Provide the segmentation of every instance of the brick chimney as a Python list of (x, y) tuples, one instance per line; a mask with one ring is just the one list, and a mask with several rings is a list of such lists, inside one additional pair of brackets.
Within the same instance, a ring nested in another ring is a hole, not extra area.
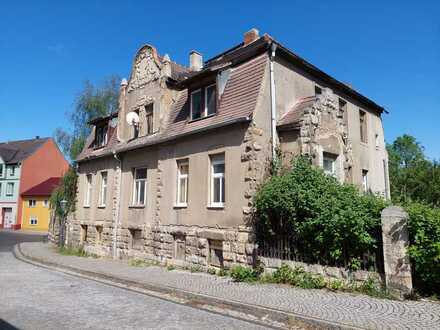
[(202, 55), (198, 52), (194, 50), (193, 49), (190, 53), (190, 69), (194, 71), (198, 71), (202, 70), (203, 66), (203, 60)]
[(247, 31), (244, 35), (244, 45), (247, 45), (255, 41), (259, 38), (259, 31), (255, 28), (250, 29), (252, 30)]

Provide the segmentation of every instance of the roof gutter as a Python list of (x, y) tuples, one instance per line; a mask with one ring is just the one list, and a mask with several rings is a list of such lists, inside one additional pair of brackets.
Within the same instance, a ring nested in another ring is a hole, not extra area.
[(270, 49), (270, 86), (271, 108), (271, 129), (272, 151), (272, 160), (275, 161), (276, 157), (277, 140), (276, 123), (277, 119), (276, 102), (275, 78), (274, 75), (274, 61), (276, 53), (277, 47), (276, 43), (272, 42)]

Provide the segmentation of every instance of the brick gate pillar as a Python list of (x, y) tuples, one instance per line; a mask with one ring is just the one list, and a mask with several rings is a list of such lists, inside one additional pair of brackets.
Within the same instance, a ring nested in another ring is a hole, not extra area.
[(407, 226), (408, 214), (401, 208), (396, 206), (392, 206), (384, 209), (381, 214), (384, 261), (385, 279), (386, 287), (393, 293), (403, 297), (411, 293), (413, 288), (412, 283), (411, 269), (409, 257), (407, 251), (409, 243), (408, 229)]

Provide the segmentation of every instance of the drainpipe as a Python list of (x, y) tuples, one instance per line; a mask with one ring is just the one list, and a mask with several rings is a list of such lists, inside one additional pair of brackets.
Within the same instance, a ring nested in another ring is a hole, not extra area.
[(118, 258), (117, 249), (117, 232), (120, 220), (120, 204), (122, 181), (122, 162), (121, 158), (119, 158), (116, 152), (117, 151), (113, 151), (113, 155), (116, 161), (117, 160), (119, 164), (118, 175), (119, 179), (118, 186), (119, 184), (118, 191), (116, 198), (116, 210), (114, 219), (113, 234), (113, 258), (116, 259)]
[(276, 160), (276, 144), (277, 140), (276, 125), (277, 116), (276, 109), (276, 97), (275, 90), (274, 67), (274, 60), (277, 47), (276, 43), (272, 42), (271, 46), (270, 61), (270, 85), (271, 107), (271, 126), (272, 148), (272, 160)]

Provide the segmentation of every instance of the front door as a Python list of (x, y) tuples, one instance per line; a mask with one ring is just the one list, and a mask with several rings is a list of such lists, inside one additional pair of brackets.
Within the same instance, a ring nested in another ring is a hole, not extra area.
[(14, 223), (12, 213), (12, 208), (4, 208), (3, 211), (3, 220), (4, 228), (12, 228), (12, 226)]

